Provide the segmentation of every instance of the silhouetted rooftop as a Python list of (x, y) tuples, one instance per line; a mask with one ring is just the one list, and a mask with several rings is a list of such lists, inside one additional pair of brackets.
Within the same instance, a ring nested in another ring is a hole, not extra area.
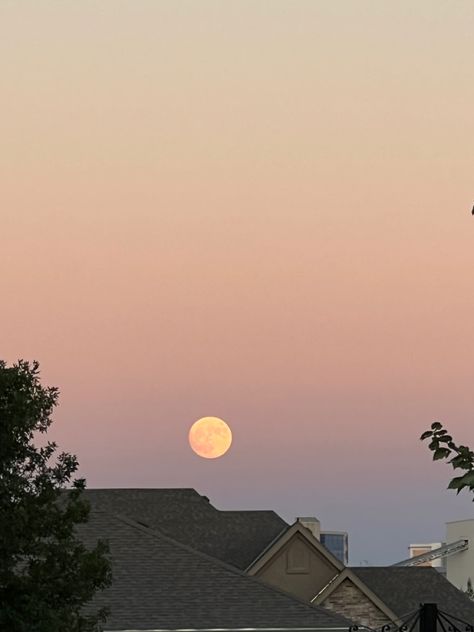
[(164, 534), (195, 549), (210, 555), (243, 570), (284, 530), (288, 527), (287, 523), (273, 511), (220, 511), (211, 504), (208, 498), (189, 488), (163, 489), (87, 489), (84, 494), (93, 508), (122, 514), (137, 522), (158, 530)]

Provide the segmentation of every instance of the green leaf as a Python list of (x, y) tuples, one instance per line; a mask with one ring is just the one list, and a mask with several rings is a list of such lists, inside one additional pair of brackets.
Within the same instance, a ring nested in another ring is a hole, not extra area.
[(439, 438), (440, 442), (442, 443), (446, 443), (449, 445), (450, 442), (452, 442), (452, 437), (449, 435), (444, 435), (440, 437)]
[(469, 486), (474, 485), (474, 471), (470, 471), (462, 477), (463, 484), (467, 486)]
[(423, 433), (420, 437), (420, 441), (421, 439), (422, 441), (432, 436), (433, 432), (429, 430), (424, 432)]
[(471, 463), (464, 457), (465, 456), (459, 455), (451, 459), (450, 462), (454, 469), (470, 469), (471, 465)]
[(447, 448), (439, 448), (434, 451), (433, 460), (440, 460), (445, 458), (450, 455), (451, 451)]
[(451, 480), (448, 486), (448, 489), (455, 489), (458, 495), (464, 488), (469, 487), (470, 491), (472, 491), (474, 487), (474, 471), (471, 471), (461, 477), (456, 477)]
[(442, 424), (439, 422), (433, 422), (431, 425), (431, 429), (434, 430), (438, 430), (442, 429)]
[(465, 485), (462, 483), (463, 477), (454, 477), (450, 482), (448, 486), (448, 489), (461, 489)]

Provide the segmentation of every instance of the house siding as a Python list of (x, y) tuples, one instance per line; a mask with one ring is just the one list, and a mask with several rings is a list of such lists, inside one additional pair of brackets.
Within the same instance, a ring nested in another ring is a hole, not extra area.
[(357, 624), (374, 628), (378, 628), (390, 622), (386, 615), (347, 578), (341, 585), (320, 604), (325, 608), (334, 612), (342, 615)]
[(263, 581), (308, 602), (337, 575), (338, 569), (319, 552), (312, 547), (305, 539), (296, 533), (293, 538), (256, 574)]

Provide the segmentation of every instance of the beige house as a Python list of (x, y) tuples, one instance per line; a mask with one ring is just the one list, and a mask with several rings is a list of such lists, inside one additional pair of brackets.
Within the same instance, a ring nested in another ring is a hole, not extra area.
[(314, 596), (338, 576), (344, 569), (344, 565), (330, 552), (319, 541), (302, 522), (297, 521), (285, 531), (258, 556), (246, 570), (248, 574), (259, 578), (267, 583), (307, 601), (311, 601)]
[(297, 521), (272, 542), (246, 570), (248, 574), (255, 576), (267, 583), (307, 601), (320, 605), (336, 613), (343, 614), (358, 624), (374, 628), (397, 621), (399, 617), (377, 595), (366, 586), (350, 568), (346, 568), (334, 555), (321, 544), (314, 531), (306, 521)]
[(399, 626), (407, 614), (417, 611), (421, 603), (437, 603), (440, 609), (469, 623), (474, 624), (474, 603), (447, 581), (445, 577), (431, 567), (346, 567), (319, 542), (310, 518), (299, 520), (282, 532), (247, 568), (246, 572), (279, 589), (352, 620), (358, 625), (378, 629), (388, 624), (393, 629)]

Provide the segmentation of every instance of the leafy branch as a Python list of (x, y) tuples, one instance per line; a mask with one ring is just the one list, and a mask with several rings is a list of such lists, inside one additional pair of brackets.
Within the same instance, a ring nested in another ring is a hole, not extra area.
[(448, 489), (454, 489), (458, 493), (467, 488), (472, 493), (474, 493), (474, 453), (468, 446), (458, 445), (454, 442), (452, 437), (439, 421), (431, 424), (431, 429), (426, 431), (421, 435), (420, 440), (430, 440), (428, 447), (433, 453), (433, 460), (447, 460), (455, 470), (463, 470), (465, 474), (453, 478), (448, 485)]

